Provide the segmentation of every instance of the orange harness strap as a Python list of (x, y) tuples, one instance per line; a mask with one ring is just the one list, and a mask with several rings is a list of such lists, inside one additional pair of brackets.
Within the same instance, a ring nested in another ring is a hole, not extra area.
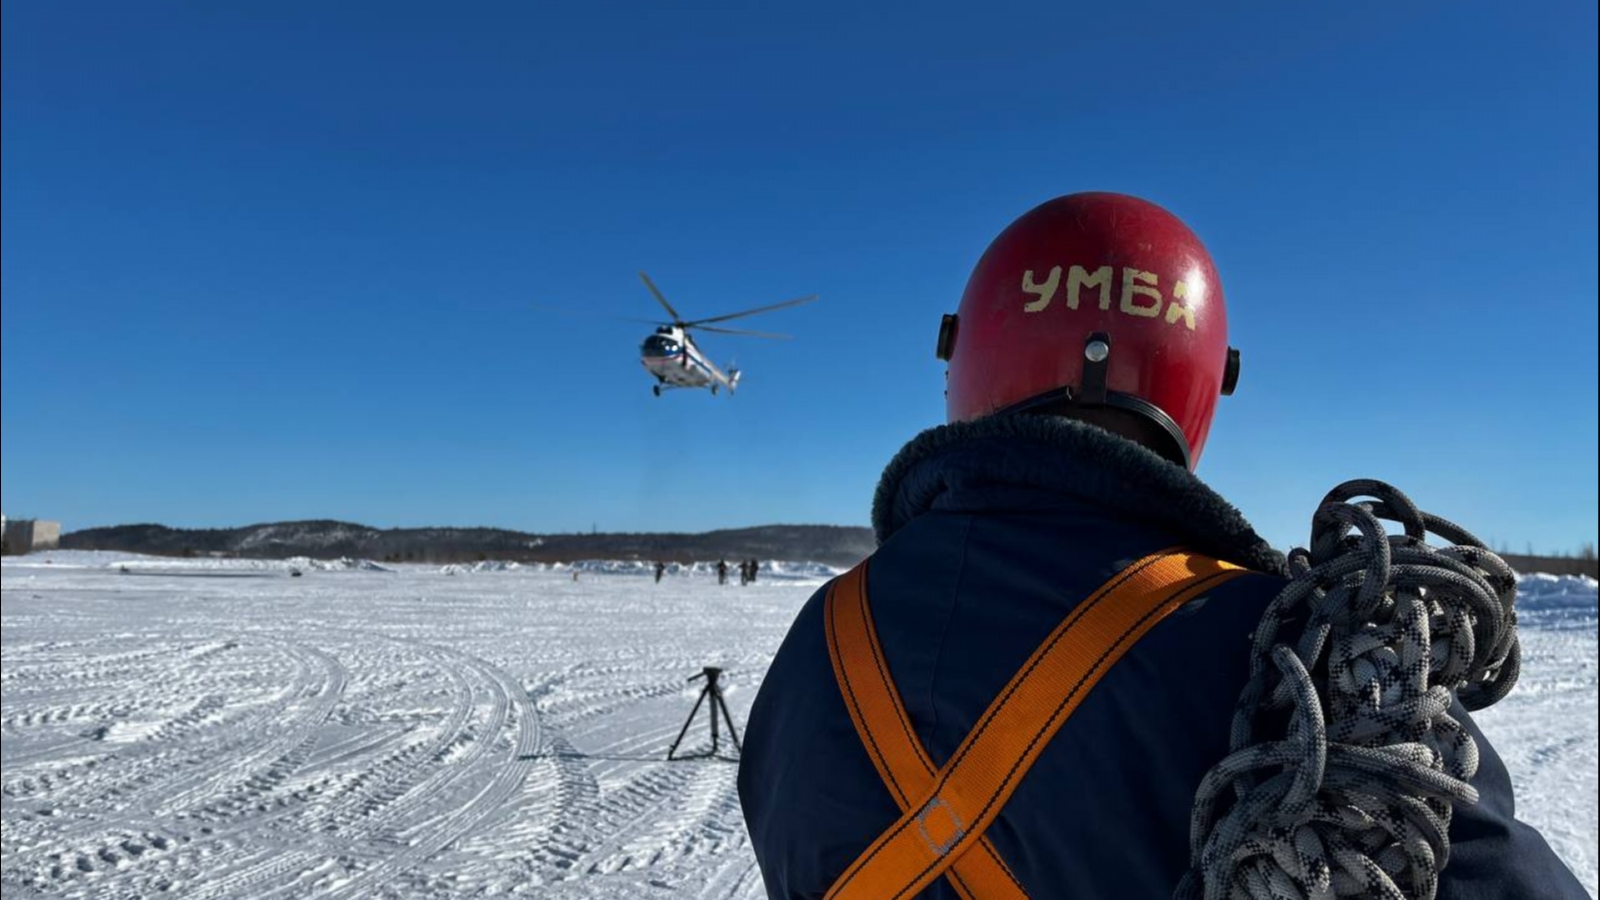
[[(865, 588), (867, 561), (837, 579), (826, 598), (825, 611), (827, 642), (836, 678), (857, 731), (884, 784), (904, 813), (932, 786), (938, 771), (917, 738), (888, 671), (872, 622)], [(975, 850), (955, 861), (948, 875), (954, 889), (965, 900), (1026, 900), (1028, 896), (987, 838), (981, 837)]]
[(934, 773), (925, 751), (916, 740), (877, 643), (864, 590), (865, 564), (837, 580), (826, 601), (828, 641), (835, 672), (858, 733), (900, 809), (903, 815), (870, 845), (830, 888), (825, 900), (906, 900), (947, 872), (961, 896), (976, 900), (1027, 896), (983, 835), (1041, 752), (1109, 667), (1165, 616), (1207, 591), (1246, 571), (1232, 564), (1176, 549), (1153, 554), (1132, 564), (1076, 606), (1039, 647), (995, 699), (942, 769)]

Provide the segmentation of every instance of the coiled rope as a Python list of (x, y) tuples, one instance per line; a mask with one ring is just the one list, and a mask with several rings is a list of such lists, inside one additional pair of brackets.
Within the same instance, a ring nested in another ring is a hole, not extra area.
[[(1383, 482), (1356, 479), (1333, 489), (1314, 516), (1310, 549), (1295, 549), (1287, 557), (1291, 581), (1267, 608), (1253, 638), (1249, 679), (1234, 711), (1228, 756), (1209, 771), (1197, 793), (1191, 821), (1191, 866), (1176, 894), (1186, 900), (1315, 900), (1352, 897), (1432, 900), (1449, 853), (1448, 833), (1454, 803), (1476, 803), (1477, 744), (1449, 712), (1454, 697), (1471, 711), (1496, 703), (1513, 688), (1521, 668), (1514, 604), (1516, 579), (1508, 565), (1460, 526), (1419, 510), (1404, 494)], [(1429, 533), (1451, 544), (1440, 549), (1428, 545)], [(1401, 534), (1387, 534), (1384, 521), (1399, 524)]]

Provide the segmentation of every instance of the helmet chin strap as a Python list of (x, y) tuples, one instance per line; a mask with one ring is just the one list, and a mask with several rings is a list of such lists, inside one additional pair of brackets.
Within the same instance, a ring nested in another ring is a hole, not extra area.
[(994, 415), (1033, 414), (1053, 414), (1082, 419), (1089, 418), (1080, 414), (1085, 411), (1111, 409), (1134, 413), (1143, 421), (1154, 426), (1155, 440), (1139, 439), (1124, 434), (1170, 461), (1187, 469), (1191, 468), (1192, 457), (1188, 443), (1177, 423), (1159, 407), (1133, 395), (1108, 390), (1106, 385), (1112, 342), (1108, 333), (1095, 331), (1085, 340), (1084, 351), (1083, 383), (1080, 387), (1064, 386), (1025, 399), (996, 411)]

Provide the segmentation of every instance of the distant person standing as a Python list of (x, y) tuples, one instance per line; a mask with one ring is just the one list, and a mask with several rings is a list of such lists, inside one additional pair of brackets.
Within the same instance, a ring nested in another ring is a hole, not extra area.
[(747, 562), (748, 572), (748, 584), (754, 584), (757, 580), (759, 565), (759, 561), (752, 559)]
[(654, 575), (655, 583), (659, 584), (663, 578), (666, 568), (666, 564), (662, 561), (656, 561), (654, 568)]
[(729, 568), (725, 559), (719, 561), (717, 567), (718, 585), (725, 585), (727, 581), (727, 577)]

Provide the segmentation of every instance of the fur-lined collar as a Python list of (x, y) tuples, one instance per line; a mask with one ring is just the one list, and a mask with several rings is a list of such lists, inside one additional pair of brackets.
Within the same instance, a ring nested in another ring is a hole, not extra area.
[(1108, 516), (1150, 523), (1183, 537), (1195, 549), (1263, 572), (1282, 573), (1285, 561), (1252, 528), (1239, 511), (1189, 471), (1128, 440), (1094, 426), (1052, 415), (1007, 415), (939, 426), (920, 433), (897, 454), (884, 472), (873, 501), (872, 521), (880, 545), (911, 519), (935, 507), (960, 502), (951, 495), (982, 485), (984, 494), (1006, 493), (1007, 488), (1035, 497), (1040, 493), (1063, 495), (1104, 508)]

